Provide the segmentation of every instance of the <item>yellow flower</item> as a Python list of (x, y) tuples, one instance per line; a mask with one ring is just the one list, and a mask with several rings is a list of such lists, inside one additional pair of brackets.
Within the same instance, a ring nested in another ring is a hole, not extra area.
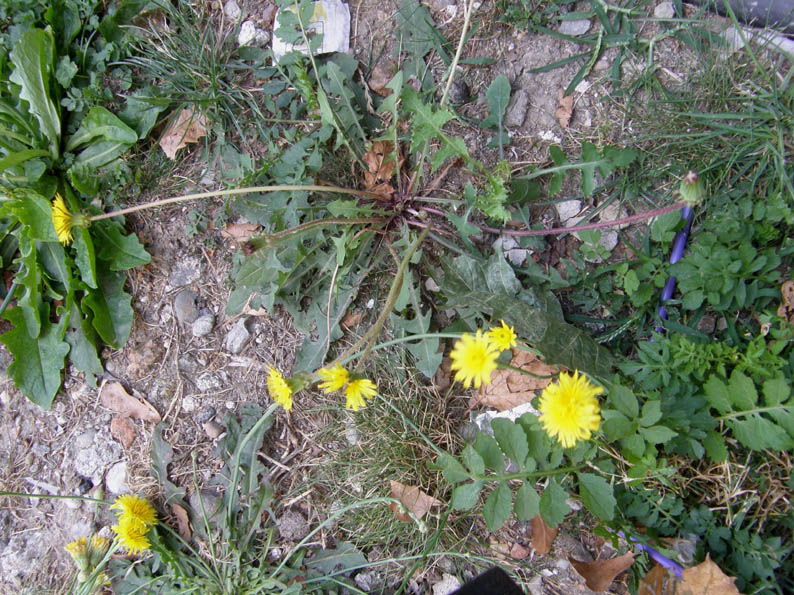
[(61, 244), (66, 245), (70, 244), (73, 240), (72, 234), (73, 218), (62, 197), (57, 193), (52, 203), (52, 211), (51, 213), (53, 225), (58, 239)]
[(371, 399), (377, 394), (377, 389), (375, 384), (368, 379), (358, 379), (350, 382), (345, 389), (346, 401), (346, 409), (351, 409), (358, 412), (358, 409), (366, 406), (364, 398)]
[(462, 383), (468, 389), (473, 383), (475, 388), (480, 388), (481, 384), (489, 385), (492, 372), (497, 368), (497, 359), (499, 355), (499, 350), (479, 328), (475, 335), (465, 334), (455, 344), (450, 356), (452, 360), (451, 370), (456, 371), (455, 380)]
[(293, 400), (292, 401), (293, 391), (281, 373), (271, 366), (268, 366), (268, 376), (266, 382), (268, 391), (274, 402), (283, 407), (285, 411), (290, 412), (292, 408)]
[(136, 554), (148, 549), (150, 545), (147, 535), (149, 528), (135, 517), (129, 516), (120, 518), (117, 526), (111, 528), (117, 534), (120, 544), (131, 554)]
[(493, 345), (501, 351), (504, 351), (516, 346), (516, 342), (517, 336), (512, 327), (507, 326), (503, 320), (500, 321), (502, 326), (493, 328), (489, 330), (487, 336), (492, 345)]
[(538, 408), (541, 414), (538, 419), (549, 437), (556, 438), (566, 448), (573, 448), (579, 441), (589, 439), (592, 431), (598, 431), (600, 424), (600, 406), (596, 396), (604, 392), (602, 388), (593, 384), (577, 371), (572, 376), (567, 373), (560, 373), (559, 382), (546, 387), (541, 395)]
[(340, 390), (349, 382), (349, 374), (347, 370), (343, 368), (340, 364), (336, 364), (333, 368), (323, 368), (317, 371), (318, 376), (324, 381), (317, 386), (327, 394)]
[(87, 540), (84, 536), (66, 545), (65, 549), (75, 561), (79, 564), (80, 560), (85, 558), (86, 551), (87, 547)]
[(127, 494), (119, 497), (109, 509), (119, 511), (117, 515), (121, 521), (126, 518), (134, 519), (147, 527), (153, 525), (157, 522), (156, 513), (146, 499), (136, 496)]

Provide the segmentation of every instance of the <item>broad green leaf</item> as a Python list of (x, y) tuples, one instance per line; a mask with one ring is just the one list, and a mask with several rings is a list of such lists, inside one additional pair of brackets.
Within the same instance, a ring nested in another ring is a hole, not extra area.
[(512, 493), (509, 487), (506, 483), (500, 483), (498, 487), (489, 495), (483, 507), (483, 517), (489, 530), (493, 532), (500, 528), (509, 517), (511, 513)]
[(29, 239), (46, 242), (58, 242), (52, 221), (52, 211), (50, 203), (46, 198), (31, 190), (23, 189), (13, 192), (13, 199), (8, 207), (26, 228)]
[(75, 157), (75, 167), (84, 167), (90, 169), (95, 169), (103, 166), (111, 162), (123, 154), (130, 146), (129, 144), (117, 141), (98, 141), (88, 146)]
[(118, 225), (112, 224), (103, 225), (104, 221), (95, 223), (92, 227), (100, 247), (98, 258), (108, 263), (110, 270), (115, 271), (121, 271), (148, 264), (152, 258), (134, 234), (124, 235)]
[(50, 152), (40, 149), (27, 149), (12, 153), (6, 157), (0, 160), (0, 172), (12, 167), (20, 165), (32, 159), (49, 156)]
[(784, 376), (778, 376), (764, 382), (762, 389), (766, 406), (773, 407), (779, 405), (787, 400), (791, 392), (790, 387)]
[(524, 481), (515, 496), (514, 511), (517, 518), (521, 521), (528, 521), (539, 514), (540, 497), (535, 489), (525, 481)]
[(120, 272), (105, 271), (99, 270), (98, 275), (98, 288), (88, 291), (81, 304), (83, 311), (87, 308), (93, 313), (92, 325), (103, 341), (112, 347), (117, 349), (124, 345), (129, 335), (133, 319), (133, 311), (130, 304), (132, 296), (124, 291), (126, 276)]
[(753, 381), (748, 377), (736, 368), (731, 375), (728, 385), (728, 393), (735, 410), (740, 411), (745, 411), (755, 408), (758, 402), (758, 395)]
[(602, 410), (603, 422), (601, 428), (605, 435), (611, 440), (615, 440), (624, 438), (633, 433), (636, 427), (636, 422), (632, 422), (623, 414), (615, 410)]
[(595, 146), (589, 142), (584, 142), (582, 145), (581, 157), (582, 161), (581, 172), (581, 184), (584, 196), (588, 197), (592, 196), (595, 186), (595, 181), (594, 177), (596, 164), (601, 158)]
[(522, 288), (520, 281), (517, 279), (514, 270), (501, 253), (497, 253), (490, 256), (485, 273), (487, 286), (488, 290), (494, 293), (510, 296), (515, 296)]
[(633, 435), (621, 440), (621, 445), (637, 458), (642, 457), (645, 451), (645, 441), (642, 436), (638, 434)]
[(613, 487), (603, 478), (594, 474), (582, 473), (577, 474), (579, 482), (579, 490), (580, 496), (585, 507), (592, 513), (599, 518), (606, 521), (611, 521), (614, 517), (614, 511), (616, 503), (613, 493)]
[(496, 127), (501, 128), (505, 112), (510, 101), (511, 88), (509, 80), (505, 75), (498, 75), (488, 88), (486, 92), (485, 96), (489, 109), (489, 116), (482, 122), (482, 126), (489, 127)]
[(500, 448), (508, 458), (515, 462), (523, 469), (529, 451), (527, 439), (526, 435), (521, 427), (514, 422), (504, 418), (494, 418), (491, 423), (494, 436)]
[(615, 405), (617, 410), (624, 414), (629, 419), (635, 419), (639, 414), (639, 406), (637, 398), (629, 388), (619, 384), (614, 384), (609, 392), (608, 401)]
[(554, 528), (560, 524), (568, 513), (570, 509), (567, 503), (568, 493), (552, 478), (540, 498), (539, 510), (543, 519), (550, 528)]
[(42, 280), (35, 243), (25, 235), (20, 235), (19, 240), (19, 257), (14, 261), (18, 266), (18, 271), (15, 276), (15, 280), (22, 290), (18, 298), (18, 305), (25, 320), (25, 327), (31, 339), (38, 337), (41, 329), (40, 309), (43, 302), (41, 291)]
[(443, 453), (438, 459), (436, 463), (437, 468), (441, 469), (445, 480), (452, 484), (456, 484), (471, 479), (471, 476), (456, 459), (447, 453)]
[(752, 450), (758, 451), (768, 449), (785, 451), (794, 447), (794, 440), (779, 426), (759, 414), (755, 413), (741, 419), (730, 419), (725, 422), (732, 430), (735, 437), (742, 445)]
[(730, 412), (732, 408), (727, 388), (723, 382), (715, 375), (712, 374), (703, 386), (705, 397), (709, 404), (717, 410), (721, 414), (726, 414)]
[(472, 474), (476, 476), (482, 476), (485, 472), (485, 464), (483, 459), (471, 445), (467, 445), (461, 452), (461, 458), (463, 462)]
[[(411, 270), (407, 270), (401, 289), (406, 290), (406, 298), (412, 306), (413, 318), (408, 318), (394, 314), (390, 314), (390, 320), (393, 331), (396, 338), (427, 333), (429, 331), (432, 317), (432, 310), (428, 308), (427, 312), (421, 313), (422, 309), (419, 293), (414, 284)], [(406, 349), (416, 360), (416, 367), (427, 379), (431, 380), (443, 361), (443, 351), (439, 349), (440, 341), (436, 338), (424, 338), (416, 341), (404, 343)], [(404, 303), (403, 308), (408, 304)]]
[(476, 437), (473, 446), (477, 453), (481, 456), (484, 463), (487, 468), (498, 473), (502, 473), (504, 469), (504, 456), (497, 443), (494, 438), (487, 434), (479, 432)]
[(67, 141), (66, 150), (72, 152), (78, 147), (100, 139), (104, 141), (119, 143), (130, 146), (139, 140), (136, 132), (115, 115), (105, 108), (100, 106), (93, 106), (83, 119), (77, 131)]
[(727, 460), (729, 453), (722, 435), (714, 430), (708, 432), (703, 442), (707, 454), (713, 463), (722, 463)]
[[(558, 171), (553, 174), (549, 182), (549, 196), (552, 197), (559, 193), (562, 188), (562, 183), (564, 179), (565, 173), (564, 171)], [(549, 153), (555, 166), (558, 167), (568, 164), (568, 161), (565, 155), (559, 147), (553, 145), (549, 147)]]
[(472, 482), (460, 485), (453, 490), (450, 502), (450, 506), (455, 510), (470, 510), (476, 505), (483, 485), (481, 481)]
[(348, 572), (354, 569), (367, 568), (369, 564), (361, 552), (351, 542), (341, 542), (334, 548), (323, 549), (314, 551), (311, 558), (304, 560), (305, 565), (325, 575), (329, 575), (342, 572)]
[(72, 364), (80, 371), (84, 373), (86, 381), (91, 387), (96, 387), (96, 381), (95, 377), (103, 374), (103, 366), (97, 354), (98, 338), (90, 322), (79, 309), (76, 303), (72, 303), (69, 313), (69, 320), (64, 339), (70, 345), (69, 358)]
[(26, 320), (21, 308), (14, 308), (5, 312), (4, 318), (14, 325), (14, 329), (3, 334), (0, 339), (14, 358), (14, 362), (7, 368), (7, 374), (14, 382), (15, 386), (33, 402), (48, 411), (61, 384), (61, 371), (64, 365), (64, 360), (69, 350), (69, 345), (62, 340), (63, 332), (63, 320), (58, 326), (49, 322), (49, 303), (43, 303), (39, 338), (31, 338), (30, 333), (26, 326)]
[(639, 420), (641, 425), (647, 427), (652, 425), (659, 421), (662, 417), (661, 406), (661, 402), (658, 400), (649, 400), (642, 407), (642, 414)]
[(51, 32), (38, 29), (31, 29), (23, 34), (10, 53), (10, 60), (14, 67), (9, 80), (21, 86), (20, 98), (28, 102), (30, 111), (38, 121), (41, 131), (49, 142), (51, 155), (57, 159), (60, 153), (61, 120), (58, 106), (52, 99), (50, 86), (54, 67), (54, 40)]
[[(65, 249), (58, 242), (40, 242), (37, 248), (38, 260), (51, 297), (58, 299), (64, 299), (72, 289), (73, 278), (71, 262), (67, 263), (67, 257)], [(58, 285), (53, 284), (51, 281), (56, 281)], [(57, 298), (53, 293), (58, 292)]]
[(639, 429), (640, 433), (647, 442), (654, 445), (659, 444), (664, 444), (679, 434), (666, 426), (658, 425), (648, 427), (643, 427)]
[(437, 34), (433, 25), (433, 20), (428, 10), (416, 0), (403, 0), (397, 11), (396, 17), (397, 33), (400, 44), (400, 52), (404, 52), (417, 59), (421, 59), (434, 48), (433, 40)]
[(73, 244), (76, 254), (75, 261), (81, 276), (82, 281), (90, 288), (97, 288), (97, 283), (96, 260), (94, 246), (89, 231), (81, 227), (77, 227), (73, 229), (74, 240)]

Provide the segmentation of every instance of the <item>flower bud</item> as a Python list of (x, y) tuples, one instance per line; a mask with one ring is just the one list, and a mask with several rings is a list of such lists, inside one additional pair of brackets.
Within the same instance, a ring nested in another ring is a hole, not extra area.
[(682, 201), (687, 205), (691, 207), (697, 206), (703, 199), (705, 195), (705, 189), (702, 181), (699, 177), (697, 173), (693, 171), (689, 171), (682, 180), (680, 186), (679, 191)]

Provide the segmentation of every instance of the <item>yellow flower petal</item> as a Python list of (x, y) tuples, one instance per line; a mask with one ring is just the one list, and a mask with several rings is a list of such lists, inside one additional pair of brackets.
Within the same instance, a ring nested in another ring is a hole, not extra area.
[(512, 327), (507, 326), (504, 321), (500, 321), (502, 326), (493, 328), (488, 331), (488, 340), (500, 351), (504, 351), (516, 346), (517, 335)]
[(147, 536), (149, 529), (146, 525), (132, 516), (119, 518), (119, 524), (111, 528), (117, 534), (120, 544), (131, 554), (137, 554), (150, 548), (150, 543)]
[(293, 400), (293, 391), (281, 373), (271, 366), (268, 366), (268, 376), (266, 382), (268, 391), (273, 401), (282, 407), (285, 411), (290, 412), (292, 408)]
[(590, 439), (591, 433), (599, 429), (601, 420), (599, 403), (595, 395), (603, 394), (603, 388), (592, 384), (587, 378), (576, 371), (572, 377), (567, 373), (561, 373), (558, 382), (547, 386), (541, 395), (538, 408), (541, 414), (538, 419), (543, 428), (550, 437), (555, 438), (566, 448), (572, 448), (580, 441)]
[(464, 387), (468, 388), (473, 384), (475, 388), (479, 388), (483, 384), (490, 384), (491, 373), (497, 368), (497, 359), (499, 355), (499, 351), (483, 333), (479, 328), (475, 335), (465, 334), (455, 344), (450, 356), (452, 361), (451, 370), (456, 372), (455, 377), (456, 381), (463, 383)]
[(119, 511), (117, 514), (120, 520), (127, 518), (132, 518), (146, 526), (152, 526), (157, 523), (156, 512), (146, 499), (136, 496), (127, 494), (119, 497), (109, 509)]
[(345, 389), (346, 401), (346, 409), (351, 409), (358, 412), (358, 409), (366, 406), (364, 399), (372, 399), (377, 393), (377, 387), (370, 379), (358, 379), (350, 382)]
[(52, 203), (52, 210), (51, 215), (54, 228), (58, 239), (61, 244), (66, 245), (70, 244), (73, 240), (72, 234), (73, 220), (72, 216), (62, 197), (57, 193)]
[(317, 375), (325, 382), (321, 382), (318, 386), (326, 395), (342, 389), (349, 382), (349, 374), (347, 370), (343, 368), (340, 364), (336, 364), (333, 368), (323, 368), (317, 371)]

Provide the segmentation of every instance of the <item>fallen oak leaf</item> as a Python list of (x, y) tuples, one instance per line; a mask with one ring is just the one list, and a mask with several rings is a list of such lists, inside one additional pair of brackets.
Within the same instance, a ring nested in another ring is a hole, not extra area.
[[(434, 506), (439, 506), (441, 502), (425, 493), (415, 486), (410, 486), (391, 480), (390, 483), (391, 493), (391, 497), (397, 500), (419, 520)], [(401, 511), (398, 503), (392, 502), (390, 505), (390, 509), (394, 514), (397, 519), (403, 522), (412, 522), (413, 520), (409, 514)]]
[(574, 568), (585, 580), (587, 587), (593, 591), (607, 591), (615, 578), (633, 564), (634, 557), (634, 553), (629, 552), (621, 556), (607, 560), (596, 560), (592, 562), (583, 562), (575, 559), (569, 556), (569, 561)]
[(130, 395), (119, 382), (108, 382), (101, 387), (100, 394), (100, 401), (103, 406), (117, 413), (123, 417), (130, 417), (156, 423), (161, 421), (161, 416), (153, 406), (147, 402), (136, 398)]
[(559, 106), (555, 113), (554, 117), (560, 124), (561, 128), (565, 129), (569, 126), (573, 111), (574, 100), (573, 96), (563, 96), (564, 91), (560, 89), (558, 94), (559, 102)]
[(735, 578), (725, 575), (718, 565), (711, 561), (708, 553), (705, 560), (696, 566), (684, 570), (682, 579), (677, 593), (681, 595), (740, 595), (734, 583)]
[(481, 405), (493, 407), (500, 411), (509, 410), (533, 400), (538, 393), (552, 382), (551, 376), (558, 373), (558, 367), (550, 366), (539, 360), (535, 354), (520, 350), (516, 350), (514, 355), (510, 362), (511, 366), (527, 371), (536, 377), (529, 376), (510, 369), (498, 369), (491, 375), (491, 384), (483, 385), (475, 395), (471, 406)]
[(111, 435), (120, 442), (125, 449), (129, 449), (132, 445), (136, 437), (136, 433), (134, 425), (130, 418), (125, 416), (125, 417), (114, 416), (111, 421), (110, 427)]
[(531, 544), (536, 553), (540, 555), (548, 554), (551, 550), (552, 543), (558, 532), (558, 528), (553, 529), (549, 527), (541, 515), (537, 515), (531, 519), (530, 523), (532, 535)]
[(196, 143), (207, 134), (208, 126), (207, 119), (201, 114), (196, 114), (192, 108), (184, 108), (176, 118), (172, 118), (171, 122), (160, 139), (159, 144), (163, 151), (169, 159), (175, 160), (177, 151), (192, 143)]

